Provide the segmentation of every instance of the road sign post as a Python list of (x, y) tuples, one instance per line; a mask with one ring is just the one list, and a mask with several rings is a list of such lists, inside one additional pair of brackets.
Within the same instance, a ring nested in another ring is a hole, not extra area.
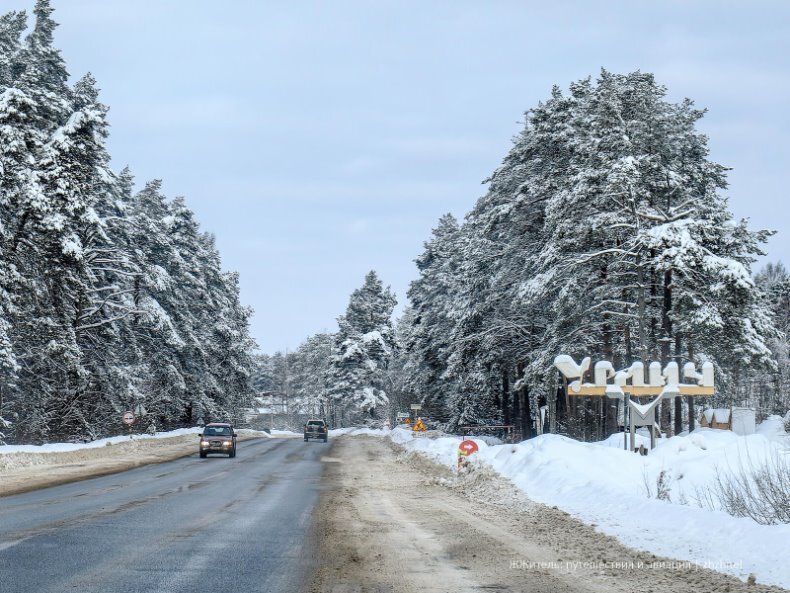
[(464, 440), (459, 446), (458, 453), (458, 457), (457, 470), (466, 465), (469, 456), (474, 453), (478, 451), (478, 446), (476, 442), (472, 440)]
[(421, 411), (422, 407), (422, 405), (418, 403), (410, 404), (411, 416), (412, 423), (413, 425), (416, 420), (417, 412)]

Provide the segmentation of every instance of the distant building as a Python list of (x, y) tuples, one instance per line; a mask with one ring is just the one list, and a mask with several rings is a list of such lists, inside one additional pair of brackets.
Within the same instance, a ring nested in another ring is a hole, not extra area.
[(731, 419), (731, 409), (727, 408), (722, 408), (718, 409), (708, 409), (704, 410), (699, 420), (700, 427), (726, 430), (730, 430), (732, 426)]

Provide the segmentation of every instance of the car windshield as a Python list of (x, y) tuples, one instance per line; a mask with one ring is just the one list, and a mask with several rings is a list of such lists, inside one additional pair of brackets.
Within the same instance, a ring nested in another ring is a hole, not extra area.
[(308, 424), (311, 425), (319, 425), (319, 426), (323, 425), (323, 421), (309, 421)]
[(227, 427), (207, 427), (204, 431), (204, 435), (209, 436), (226, 436), (230, 435), (230, 429)]

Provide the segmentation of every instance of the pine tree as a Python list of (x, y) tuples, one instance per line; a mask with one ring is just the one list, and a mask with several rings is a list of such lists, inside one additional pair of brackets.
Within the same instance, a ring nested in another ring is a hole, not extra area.
[[(555, 87), (549, 99), (527, 112), (524, 129), (459, 232), (453, 274), (452, 306), (441, 319), (447, 330), (434, 333), (420, 328), (423, 313), (443, 311), (444, 280), (427, 266), (411, 290), (413, 317), (407, 335), (407, 356), (416, 357), (415, 372), (430, 377), (424, 393), (444, 389), (454, 394), (443, 407), (456, 419), (520, 421), (524, 427), (540, 400), (549, 399), (552, 429), (569, 430), (567, 412), (578, 420), (579, 437), (600, 437), (614, 428), (616, 409), (572, 397), (569, 411), (556, 400), (556, 375), (551, 362), (559, 352), (610, 360), (620, 367), (637, 359), (681, 362), (713, 360), (720, 368), (717, 381), (723, 396), (732, 399), (739, 391), (737, 377), (747, 368), (774, 368), (768, 343), (777, 332), (751, 276), (750, 268), (770, 232), (749, 230), (744, 222), (734, 222), (720, 193), (726, 188), (726, 168), (708, 160), (707, 139), (694, 128), (703, 114), (689, 100), (676, 104), (665, 101), (666, 91), (647, 73), (616, 75), (603, 71), (598, 82), (587, 79), (572, 84), (567, 95)], [(440, 362), (438, 379), (424, 362), (432, 355)], [(682, 428), (678, 398), (675, 408), (675, 430)], [(666, 429), (671, 411), (666, 405), (661, 416)]]
[(769, 374), (759, 371), (749, 373), (747, 401), (756, 406), (762, 418), (772, 414), (786, 415), (790, 408), (790, 334), (790, 275), (782, 262), (767, 264), (755, 277), (755, 283), (764, 294), (779, 333), (768, 342), (777, 365), (773, 373)]
[(460, 230), (458, 223), (452, 215), (448, 214), (441, 218), (431, 240), (425, 244), (423, 253), (415, 260), (421, 277), (411, 283), (408, 293), (411, 305), (408, 320), (409, 329), (404, 332), (403, 355), (410, 359), (409, 372), (410, 389), (419, 394), (426, 411), (436, 419), (445, 422), (449, 420), (445, 398), (452, 393), (447, 386), (448, 381), (444, 376), (447, 371), (454, 325), (451, 318), (459, 288), (457, 267), (459, 262)]
[(397, 301), (389, 288), (385, 289), (375, 272), (371, 271), (366, 276), (363, 286), (352, 293), (345, 315), (338, 319), (339, 330), (335, 335), (331, 369), (329, 373), (330, 387), (329, 393), (337, 414), (333, 424), (341, 424), (362, 422), (382, 417), (388, 402), (386, 376), (388, 361), (395, 346), (391, 316)]
[(59, 126), (64, 125), (72, 111), (71, 91), (67, 83), (69, 76), (65, 63), (59, 51), (54, 45), (54, 31), (58, 25), (52, 18), (53, 10), (48, 0), (37, 0), (33, 12), (36, 18), (33, 30), (26, 38), (24, 46), (19, 53), (19, 57), (12, 67), (15, 85), (29, 95), (36, 105), (37, 126), (40, 130), (51, 133)]
[(0, 16), (0, 362), (0, 423), (7, 438), (20, 442), (92, 438), (114, 431), (121, 411), (139, 406), (150, 411), (159, 426), (176, 426), (206, 415), (210, 418), (236, 418), (249, 400), (250, 351), (253, 346), (248, 326), (251, 311), (240, 304), (237, 275), (223, 272), (213, 238), (201, 232), (183, 200), (167, 201), (155, 181), (135, 195), (130, 170), (114, 175), (105, 146), (108, 108), (100, 102), (96, 82), (89, 73), (69, 88), (67, 68), (53, 42), (54, 23), (48, 0), (36, 1), (34, 29), (20, 42), (26, 24), (24, 12)]
[(21, 369), (14, 346), (14, 319), (18, 317), (23, 306), (20, 297), (30, 285), (20, 272), (19, 243), (23, 237), (23, 231), (19, 216), (20, 205), (36, 190), (31, 172), (31, 166), (40, 147), (37, 136), (32, 127), (33, 104), (23, 92), (13, 88), (6, 88), (0, 96), (0, 260), (3, 264), (0, 268), (0, 423), (4, 423), (4, 407), (16, 386), (18, 373)]
[(725, 370), (748, 364), (770, 365), (770, 354), (764, 340), (773, 330), (759, 303), (753, 297), (749, 267), (768, 233), (748, 231), (744, 223), (734, 223), (718, 191), (726, 187), (724, 167), (707, 160), (706, 139), (693, 128), (703, 114), (688, 101), (676, 105), (664, 102), (665, 90), (648, 74), (613, 75), (604, 71), (595, 87), (587, 80), (571, 86), (572, 117), (554, 133), (566, 158), (560, 160), (568, 181), (548, 200), (545, 208), (547, 241), (539, 257), (538, 280), (530, 285), (535, 301), (551, 301), (555, 317), (547, 330), (547, 367), (550, 352), (570, 351), (615, 359), (616, 364), (627, 364), (634, 358), (649, 360), (714, 360)]
[(21, 49), (21, 36), (27, 25), (27, 19), (24, 11), (12, 11), (0, 17), (0, 91), (12, 85), (18, 74), (18, 56)]
[(334, 338), (333, 334), (319, 333), (306, 339), (293, 354), (292, 362), (289, 366), (289, 374), (291, 378), (291, 386), (289, 402), (290, 411), (296, 414), (326, 417), (328, 412), (328, 382)]

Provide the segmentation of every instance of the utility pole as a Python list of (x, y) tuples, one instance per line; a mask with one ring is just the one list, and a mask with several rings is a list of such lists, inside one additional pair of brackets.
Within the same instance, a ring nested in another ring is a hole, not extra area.
[(287, 414), (288, 390), (289, 377), (288, 360), (288, 350), (286, 347), (285, 351), (284, 368), (285, 375), (284, 379), (283, 394), (283, 400), (281, 408), (281, 412), (284, 414)]

